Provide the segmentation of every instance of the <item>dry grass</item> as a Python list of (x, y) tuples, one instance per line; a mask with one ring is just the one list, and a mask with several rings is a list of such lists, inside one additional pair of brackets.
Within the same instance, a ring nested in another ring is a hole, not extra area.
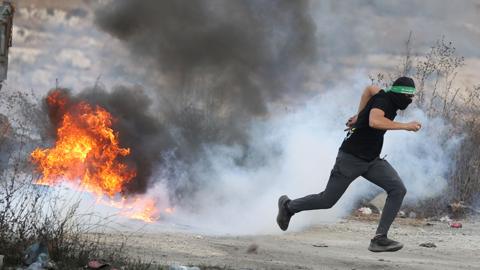
[[(396, 218), (395, 220), (395, 224), (401, 225), (418, 226), (418, 227), (427, 226), (430, 224), (428, 220), (424, 218)], [(353, 214), (348, 217), (348, 219), (358, 221), (366, 222), (368, 223), (377, 224), (380, 219), (380, 214), (373, 213), (369, 215), (361, 214), (363, 213), (354, 212)]]
[(379, 74), (371, 77), (372, 82), (387, 86), (395, 78), (401, 76), (410, 76), (415, 78), (417, 86), (417, 97), (415, 101), (416, 105), (424, 110), (429, 117), (441, 116), (451, 124), (452, 128), (445, 135), (445, 139), (455, 136), (464, 137), (453, 161), (453, 165), (448, 178), (450, 183), (446, 191), (436, 198), (421, 202), (417, 206), (426, 216), (443, 214), (447, 211), (446, 207), (450, 202), (461, 201), (470, 205), (478, 201), (480, 194), (480, 94), (480, 84), (463, 87), (455, 87), (459, 72), (464, 65), (464, 58), (457, 55), (456, 50), (453, 43), (447, 41), (443, 38), (437, 41), (424, 56), (411, 56), (411, 50), (412, 36), (410, 36), (406, 43), (405, 57), (398, 67), (397, 71), (390, 74)]
[(35, 184), (37, 175), (32, 169), (29, 157), (33, 145), (37, 145), (32, 135), (40, 136), (37, 140), (42, 140), (43, 135), (38, 131), (45, 129), (37, 124), (46, 122), (39, 119), (40, 111), (37, 105), (30, 102), (27, 94), (20, 92), (0, 92), (0, 106), (2, 111), (12, 115), (0, 117), (0, 155), (2, 163), (0, 169), (0, 254), (5, 255), (5, 265), (20, 266), (23, 262), (24, 251), (31, 245), (35, 243), (44, 243), (48, 248), (49, 256), (57, 265), (61, 269), (78, 269), (84, 266), (90, 259), (101, 259), (112, 264), (125, 269), (163, 269), (151, 264), (132, 259), (124, 255), (124, 248), (127, 238), (118, 245), (108, 245), (107, 234), (94, 232), (100, 232), (109, 228), (109, 219), (99, 219), (87, 214), (79, 214), (80, 193), (76, 196), (65, 197), (57, 190)]

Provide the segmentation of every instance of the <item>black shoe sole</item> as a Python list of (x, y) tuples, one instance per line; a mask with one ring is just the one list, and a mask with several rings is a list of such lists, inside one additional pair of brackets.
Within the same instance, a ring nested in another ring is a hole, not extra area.
[[(277, 223), (281, 230), (285, 231), (288, 229), (288, 225), (287, 223), (286, 227), (282, 227), (281, 220), (281, 212), (284, 211), (285, 211), (284, 206), (285, 201), (289, 200), (289, 199), (285, 194), (278, 199), (278, 209), (277, 220), (276, 218)], [(286, 197), (286, 200), (284, 200), (284, 197)]]
[(399, 250), (403, 248), (403, 245), (397, 245), (399, 246), (395, 246), (390, 248), (385, 249), (383, 248), (372, 248), (370, 245), (368, 248), (369, 251), (374, 252), (394, 252)]

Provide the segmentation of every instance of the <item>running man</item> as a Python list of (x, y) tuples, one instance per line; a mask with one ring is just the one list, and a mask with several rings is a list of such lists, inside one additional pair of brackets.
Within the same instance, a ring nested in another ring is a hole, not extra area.
[(333, 207), (343, 194), (349, 185), (357, 178), (361, 176), (382, 188), (387, 192), (387, 197), (378, 227), (368, 249), (373, 252), (397, 251), (404, 247), (402, 243), (389, 239), (387, 236), (389, 229), (399, 210), (406, 193), (406, 189), (401, 179), (393, 167), (384, 159), (380, 158), (385, 132), (389, 130), (419, 131), (422, 125), (416, 121), (402, 123), (393, 121), (397, 114), (397, 110), (405, 110), (412, 101), (415, 93), (415, 85), (413, 79), (406, 77), (399, 77), (393, 84), (391, 88), (385, 91), (376, 86), (370, 86), (366, 88), (361, 97), (357, 115), (350, 118), (347, 123), (348, 132), (340, 148), (328, 182), (324, 191), (318, 194), (312, 194), (298, 199), (290, 200), (288, 196), (284, 195), (279, 198), (277, 222), (282, 230), (287, 230), (291, 217), (295, 214), (306, 210), (327, 209)]

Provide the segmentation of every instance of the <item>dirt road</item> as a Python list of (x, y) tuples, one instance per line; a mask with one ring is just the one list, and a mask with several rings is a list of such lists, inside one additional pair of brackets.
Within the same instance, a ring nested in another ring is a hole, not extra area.
[[(202, 265), (223, 267), (230, 269), (361, 269), (480, 269), (480, 221), (463, 222), (463, 229), (452, 229), (445, 223), (420, 221), (416, 220), (400, 219), (392, 229), (391, 236), (403, 242), (405, 246), (402, 250), (394, 253), (373, 253), (367, 250), (370, 237), (376, 226), (375, 221), (351, 219), (336, 224), (320, 225), (301, 232), (289, 233), (281, 233), (273, 235), (239, 236), (210, 236), (176, 232), (162, 233), (134, 234), (128, 239), (127, 249), (130, 254), (162, 264)], [(438, 247), (430, 248), (418, 246), (426, 242), (433, 242)], [(111, 238), (114, 242), (116, 237)]]

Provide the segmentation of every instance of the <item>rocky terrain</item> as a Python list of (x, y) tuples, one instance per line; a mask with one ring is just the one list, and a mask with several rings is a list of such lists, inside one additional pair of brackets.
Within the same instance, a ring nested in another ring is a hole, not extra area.
[[(480, 262), (477, 257), (480, 249), (480, 222), (472, 220), (463, 223), (463, 228), (455, 229), (440, 221), (427, 221), (416, 219), (397, 219), (390, 233), (391, 237), (403, 242), (405, 246), (402, 250), (392, 253), (373, 253), (367, 250), (370, 238), (376, 227), (376, 218), (373, 214), (369, 219), (352, 218), (335, 224), (318, 225), (300, 232), (292, 232), (264, 235), (238, 236), (213, 236), (194, 234), (187, 231), (180, 232), (134, 233), (127, 238), (128, 250), (131, 255), (164, 265), (178, 264), (183, 265), (217, 266), (232, 269), (340, 269), (350, 270), (393, 269), (411, 270), (424, 269), (430, 270), (447, 269), (480, 269)], [(113, 243), (124, 238), (115, 232), (111, 238)], [(419, 245), (429, 246), (432, 242), (436, 247), (424, 247)]]

